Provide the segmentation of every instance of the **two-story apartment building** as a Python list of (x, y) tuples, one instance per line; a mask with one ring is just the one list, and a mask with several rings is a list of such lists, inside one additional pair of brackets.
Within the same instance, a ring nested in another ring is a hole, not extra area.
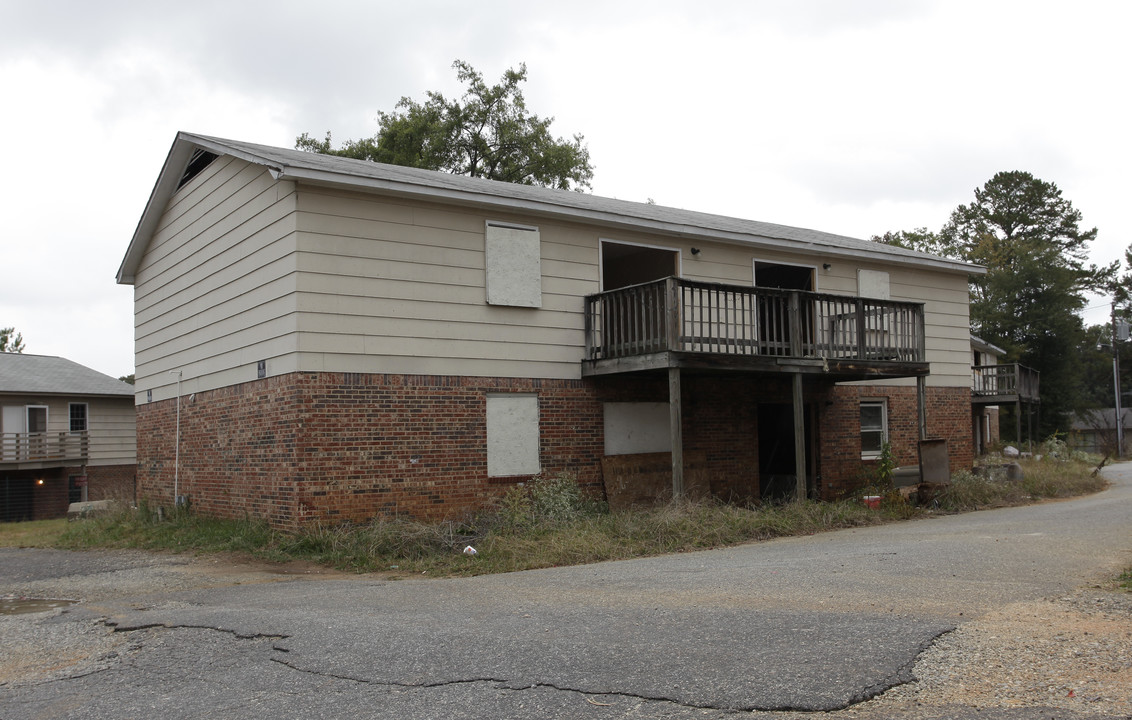
[[(953, 468), (972, 463), (968, 275), (981, 269), (947, 259), (822, 232), (561, 191), (496, 182), (181, 133), (175, 141), (123, 260), (117, 281), (134, 286), (140, 494), (171, 502), (175, 475), (197, 509), (220, 515), (264, 517), (285, 528), (310, 520), (359, 520), (384, 512), (436, 517), (467, 510), (536, 473), (571, 472), (582, 484), (621, 498), (686, 491), (736, 499), (838, 495), (860, 484), (888, 442), (900, 464), (916, 464), (921, 438), (945, 439)], [(179, 441), (176, 428), (178, 379), (181, 389)]]
[(135, 486), (135, 423), (134, 388), (128, 384), (63, 358), (25, 354), (0, 353), (0, 521), (18, 521), (65, 516), (69, 503), (87, 500), (118, 499), (133, 502)]

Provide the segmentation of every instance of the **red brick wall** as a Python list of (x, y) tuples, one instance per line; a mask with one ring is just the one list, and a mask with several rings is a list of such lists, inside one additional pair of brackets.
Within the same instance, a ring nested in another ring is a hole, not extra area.
[[(852, 491), (870, 481), (876, 461), (861, 459), (859, 402), (868, 399), (883, 399), (887, 402), (888, 438), (897, 466), (918, 465), (918, 412), (915, 387), (842, 385), (830, 387), (821, 420), (822, 452), (822, 498), (833, 498)], [(927, 387), (926, 392), (927, 434), (928, 438), (947, 438), (952, 472), (973, 465), (970, 392), (968, 388), (949, 388)]]
[(87, 497), (88, 501), (105, 500), (118, 500), (133, 504), (136, 498), (136, 464), (124, 464), (122, 465), (94, 466), (87, 466), (85, 471), (88, 478), (88, 488)]
[[(379, 514), (436, 518), (472, 512), (522, 478), (487, 478), (485, 395), (510, 392), (535, 393), (539, 396), (541, 465), (545, 474), (568, 472), (597, 493), (602, 488), (604, 401), (667, 401), (667, 378), (622, 376), (580, 380), (554, 380), (321, 373), (296, 373), (195, 394), (195, 400), (182, 399), (179, 493), (189, 496), (197, 511), (220, 516), (265, 518), (277, 526), (291, 529), (309, 520), (360, 521)], [(697, 470), (710, 474), (712, 493), (727, 500), (758, 497), (757, 403), (790, 403), (790, 379), (758, 376), (685, 376), (683, 380), (684, 437), (686, 452), (695, 453)], [(806, 402), (819, 409), (823, 495), (847, 491), (861, 476), (858, 402), (861, 396), (889, 397), (890, 434), (901, 464), (915, 463), (916, 421), (915, 388), (832, 387), (806, 379)], [(169, 400), (138, 406), (138, 495), (158, 504), (172, 504), (176, 402)], [(953, 466), (970, 461), (970, 397), (942, 389), (929, 389), (930, 429), (950, 438)], [(963, 433), (952, 433), (952, 414), (963, 416)]]

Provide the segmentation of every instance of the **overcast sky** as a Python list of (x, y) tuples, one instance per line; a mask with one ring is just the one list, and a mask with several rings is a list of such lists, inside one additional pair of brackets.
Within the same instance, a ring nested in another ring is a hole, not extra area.
[[(116, 285), (114, 276), (177, 130), (287, 147), (304, 131), (341, 140), (373, 135), (377, 110), (390, 110), (402, 95), (422, 99), (428, 89), (459, 95), (452, 60), (466, 59), (494, 84), (506, 68), (526, 62), (530, 77), (523, 90), (533, 112), (555, 118), (555, 135), (584, 134), (595, 167), (594, 194), (805, 227), (864, 238), (890, 230), (938, 227), (998, 171), (1023, 170), (1056, 184), (1100, 233), (1091, 251), (1096, 263), (1115, 261), (1132, 240), (1129, 173), (1132, 163), (1128, 102), (1132, 5), (1113, 1), (751, 0), (694, 2), (375, 2), (215, 2), (0, 0), (0, 132), (6, 140), (0, 179), (0, 231), (3, 235), (0, 323), (22, 332), (29, 353), (64, 356), (116, 377), (133, 371), (132, 287)], [(1087, 323), (1104, 322), (1106, 306), (1087, 311)]]

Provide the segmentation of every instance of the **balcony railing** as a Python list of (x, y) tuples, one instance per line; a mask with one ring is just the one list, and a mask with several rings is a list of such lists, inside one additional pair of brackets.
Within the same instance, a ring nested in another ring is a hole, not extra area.
[(88, 456), (88, 432), (59, 432), (57, 433), (0, 433), (0, 464), (49, 463), (70, 460), (82, 460)]
[(666, 352), (698, 353), (753, 357), (820, 358), (830, 360), (925, 362), (923, 304), (891, 301), (810, 292), (715, 284), (671, 277), (585, 297), (586, 360), (596, 361)]
[(975, 400), (986, 403), (992, 400), (1035, 402), (1039, 400), (1039, 388), (1040, 373), (1034, 369), (1015, 363), (1006, 363), (993, 365), (978, 365), (972, 367), (973, 382), (972, 387), (972, 395)]

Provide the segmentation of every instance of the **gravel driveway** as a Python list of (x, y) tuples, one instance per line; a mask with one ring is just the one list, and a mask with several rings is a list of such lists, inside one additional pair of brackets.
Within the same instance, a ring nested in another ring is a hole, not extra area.
[(477, 578), (440, 580), (347, 576), (303, 566), (276, 568), (143, 553), (73, 553), (37, 550), (0, 550), (0, 596), (79, 599), (75, 605), (26, 614), (0, 614), (0, 718), (133, 717), (159, 712), (169, 717), (504, 717), (702, 718), (735, 716), (801, 718), (823, 709), (831, 718), (1132, 717), (1132, 595), (1111, 590), (1110, 577), (1132, 563), (1132, 463), (1106, 470), (1115, 486), (1096, 497), (825, 534), (699, 553)]

